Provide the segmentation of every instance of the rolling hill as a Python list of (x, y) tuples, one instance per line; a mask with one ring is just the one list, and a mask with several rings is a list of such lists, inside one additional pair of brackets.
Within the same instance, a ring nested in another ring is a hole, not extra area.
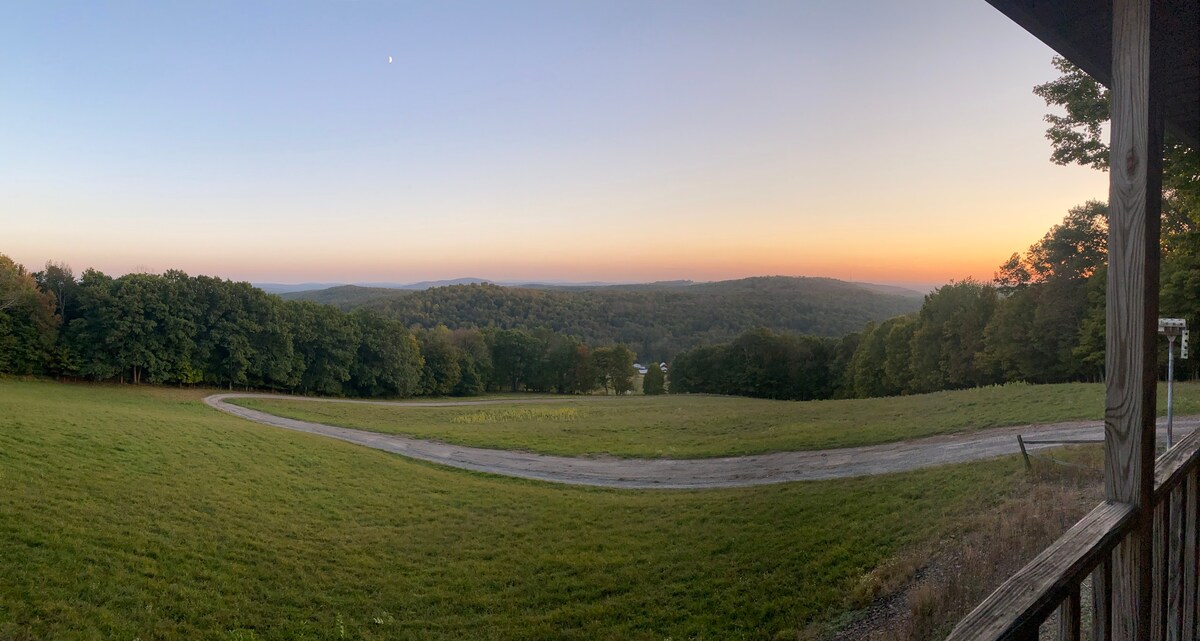
[(363, 307), (379, 311), (411, 325), (460, 327), (543, 328), (575, 335), (594, 345), (623, 342), (645, 357), (664, 358), (697, 345), (727, 341), (746, 330), (757, 327), (823, 336), (837, 336), (861, 330), (866, 323), (917, 311), (923, 298), (919, 292), (820, 278), (774, 276), (702, 283), (679, 281), (630, 285), (580, 286), (543, 285), (514, 287), (475, 283), (415, 290), (346, 286), (283, 294), (284, 298), (315, 301), (348, 310)]

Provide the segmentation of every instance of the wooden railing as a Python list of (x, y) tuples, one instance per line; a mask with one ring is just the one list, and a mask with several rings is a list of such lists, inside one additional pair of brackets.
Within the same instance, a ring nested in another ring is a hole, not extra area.
[[(1038, 640), (1045, 623), (1057, 612), (1057, 639), (1077, 641), (1083, 638), (1081, 586), (1091, 577), (1089, 639), (1109, 640), (1115, 616), (1137, 616), (1133, 613), (1116, 611), (1113, 606), (1112, 571), (1113, 551), (1140, 524), (1136, 507), (1123, 503), (1103, 502), (999, 588), (957, 625), (946, 641)], [(1198, 606), (1198, 508), (1200, 504), (1200, 429), (1190, 434), (1159, 458), (1155, 465), (1152, 524), (1153, 551), (1150, 638), (1156, 641), (1197, 640)]]

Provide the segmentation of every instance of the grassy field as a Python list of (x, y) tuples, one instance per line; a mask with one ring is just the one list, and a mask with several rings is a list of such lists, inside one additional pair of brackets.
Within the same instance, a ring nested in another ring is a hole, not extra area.
[[(892, 398), (796, 402), (728, 397), (686, 396), (589, 398), (552, 405), (494, 405), (474, 407), (425, 408), (263, 399), (239, 399), (232, 402), (282, 416), (379, 432), (393, 433), (466, 445), (567, 455), (598, 454), (632, 457), (704, 457), (857, 446), (997, 426), (1102, 418), (1104, 389), (1101, 384), (1011, 385)], [(1200, 413), (1200, 383), (1176, 385), (1177, 415)], [(1165, 388), (1160, 394), (1160, 405), (1165, 404)]]
[(0, 380), (0, 639), (788, 639), (813, 622), (836, 616), (865, 575), (900, 550), (937, 540), (965, 515), (993, 508), (1025, 477), (1012, 459), (874, 478), (730, 490), (633, 492), (558, 486), (451, 470), (324, 438), (261, 426), (215, 412), (197, 402), (201, 393), (132, 386), (84, 386)]

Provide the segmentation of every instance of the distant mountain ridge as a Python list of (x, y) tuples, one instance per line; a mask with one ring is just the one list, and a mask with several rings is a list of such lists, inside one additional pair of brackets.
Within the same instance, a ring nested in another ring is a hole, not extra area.
[(378, 282), (336, 283), (300, 283), (296, 284), (276, 283), (251, 283), (255, 286), (269, 293), (280, 294), (286, 294), (309, 291), (314, 291), (342, 287), (355, 287), (377, 289), (389, 289), (418, 290), (444, 286), (471, 284), (480, 284), (490, 282), (484, 279), (467, 277), (455, 279), (431, 281), (424, 281), (412, 283)]
[(773, 276), (700, 283), (685, 281), (615, 285), (579, 284), (537, 284), (506, 286), (466, 279), (467, 283), (400, 288), (347, 285), (281, 294), (284, 298), (330, 304), (345, 310), (368, 308), (401, 320), (407, 325), (465, 327), (538, 330), (542, 329), (576, 335), (592, 345), (623, 342), (645, 357), (664, 358), (698, 345), (729, 341), (742, 332), (756, 327), (823, 336), (839, 336), (862, 330), (866, 324), (917, 311), (924, 299), (921, 293), (896, 287), (853, 283), (827, 278)]
[[(580, 282), (530, 281), (498, 281), (473, 277), (424, 281), (410, 283), (388, 282), (323, 283), (251, 283), (256, 287), (273, 294), (293, 294), (340, 288), (351, 288), (385, 290), (420, 290), (454, 285), (491, 284), (500, 286), (536, 289), (586, 289), (603, 288), (658, 289), (724, 282), (738, 282), (734, 280), (697, 282), (690, 280), (655, 281), (643, 283), (617, 283), (598, 281)], [(890, 285), (851, 281), (837, 281), (860, 286), (876, 292), (902, 296), (923, 297), (924, 293), (908, 288)], [(809, 277), (767, 276), (758, 278), (822, 278)]]

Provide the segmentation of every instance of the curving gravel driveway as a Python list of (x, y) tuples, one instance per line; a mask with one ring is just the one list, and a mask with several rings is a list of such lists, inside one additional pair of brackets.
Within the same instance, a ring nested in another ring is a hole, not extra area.
[[(636, 489), (687, 489), (737, 487), (809, 480), (834, 479), (906, 471), (925, 467), (998, 457), (1018, 453), (1017, 434), (1044, 439), (1103, 438), (1103, 423), (1097, 420), (994, 428), (885, 444), (829, 450), (795, 451), (733, 457), (693, 459), (632, 459), (609, 457), (569, 457), (471, 447), (364, 431), (281, 417), (224, 402), (233, 398), (273, 398), (321, 401), (329, 399), (242, 393), (223, 393), (205, 397), (204, 402), (217, 410), (266, 425), (325, 436), (426, 461), (474, 471), (567, 484)], [(508, 401), (411, 402), (357, 401), (366, 403), (416, 407), (437, 407), (513, 403)], [(1200, 417), (1176, 417), (1175, 428), (1178, 438), (1200, 426)], [(1165, 441), (1165, 423), (1160, 419), (1158, 441)], [(551, 403), (557, 399), (541, 399), (522, 402)], [(1029, 451), (1054, 446), (1030, 445)]]

